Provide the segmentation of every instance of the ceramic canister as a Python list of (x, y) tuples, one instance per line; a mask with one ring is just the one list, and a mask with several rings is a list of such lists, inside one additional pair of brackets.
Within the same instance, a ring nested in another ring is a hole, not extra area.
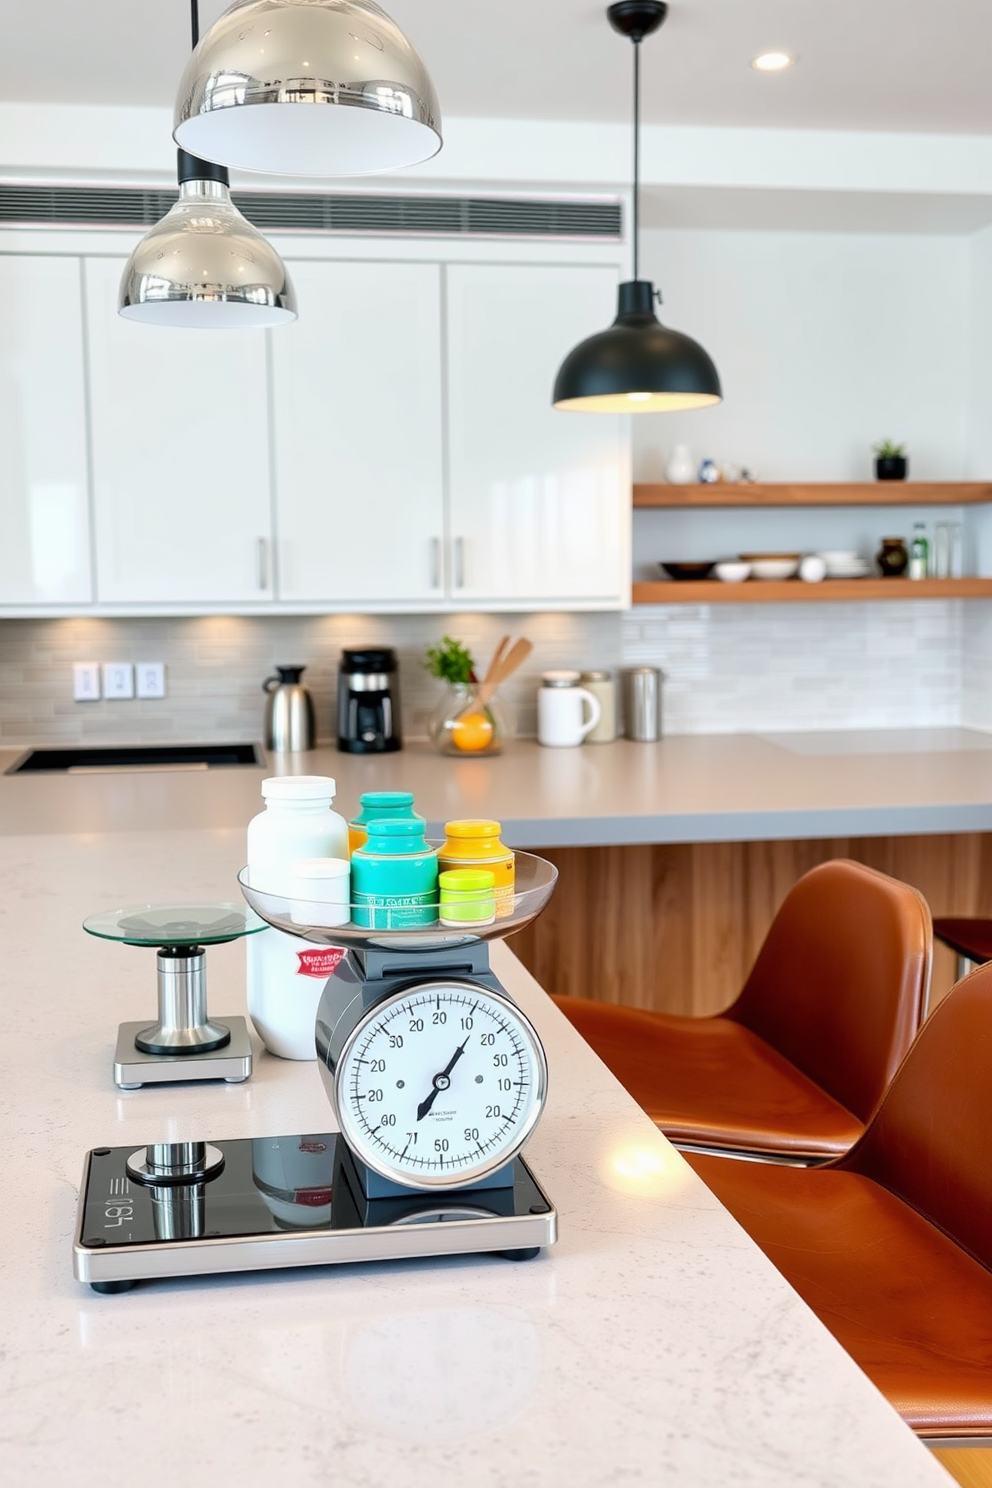
[(349, 821), (349, 850), (352, 854), (357, 848), (364, 846), (367, 839), (369, 823), (376, 820), (393, 819), (411, 819), (423, 824), (424, 820), (414, 809), (412, 792), (398, 791), (369, 791), (361, 794), (359, 798), (360, 811)]
[(351, 890), (353, 922), (357, 925), (381, 930), (403, 929), (434, 924), (437, 918), (438, 852), (425, 841), (423, 820), (387, 818), (368, 822), (368, 837), (364, 846), (356, 850), (351, 859)]

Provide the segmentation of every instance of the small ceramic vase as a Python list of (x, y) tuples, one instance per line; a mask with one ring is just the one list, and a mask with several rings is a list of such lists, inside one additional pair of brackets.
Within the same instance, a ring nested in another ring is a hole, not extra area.
[(704, 459), (699, 468), (698, 480), (702, 483), (717, 483), (720, 479), (720, 470), (716, 462), (711, 459)]
[(665, 466), (665, 476), (668, 483), (680, 485), (694, 483), (696, 479), (696, 469), (695, 462), (688, 447), (680, 444), (674, 447)]
[(898, 577), (903, 575), (908, 567), (909, 555), (904, 540), (898, 538), (882, 538), (881, 547), (876, 556), (876, 562), (884, 577)]

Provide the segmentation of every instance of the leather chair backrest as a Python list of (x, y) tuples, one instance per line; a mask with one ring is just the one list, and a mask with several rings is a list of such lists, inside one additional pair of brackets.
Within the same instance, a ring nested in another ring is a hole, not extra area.
[(926, 1010), (932, 955), (931, 917), (925, 901), (915, 889), (853, 861), (837, 859), (814, 868), (793, 887), (776, 916), (742, 992), (726, 1016), (746, 1025), (864, 1122), (871, 1116), (913, 1041)]
[(992, 962), (960, 981), (929, 1017), (861, 1139), (833, 1165), (864, 1174), (891, 1190), (992, 1271)]

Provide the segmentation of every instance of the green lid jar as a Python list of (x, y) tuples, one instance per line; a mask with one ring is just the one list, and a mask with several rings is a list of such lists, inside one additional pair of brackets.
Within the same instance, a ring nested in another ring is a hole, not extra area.
[(411, 818), (371, 820), (368, 824), (367, 842), (353, 853), (351, 861), (352, 918), (356, 925), (380, 930), (401, 929), (430, 925), (436, 923), (438, 882), (437, 850), (430, 847), (425, 838), (423, 819)]
[(442, 925), (460, 928), (484, 926), (493, 923), (496, 918), (495, 874), (491, 870), (472, 868), (457, 868), (439, 873), (439, 918)]

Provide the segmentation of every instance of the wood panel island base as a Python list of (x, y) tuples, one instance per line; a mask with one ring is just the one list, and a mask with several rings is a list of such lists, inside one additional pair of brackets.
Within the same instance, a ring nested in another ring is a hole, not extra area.
[[(548, 991), (671, 1013), (703, 1016), (724, 1011), (739, 993), (774, 916), (793, 884), (812, 867), (831, 858), (849, 857), (915, 886), (926, 898), (934, 915), (992, 917), (992, 833), (964, 833), (867, 838), (842, 837), (804, 840), (611, 845), (540, 850), (559, 870), (559, 888), (544, 915), (513, 940), (513, 950)], [(952, 987), (957, 970), (954, 952), (935, 941), (931, 1005), (935, 1005)]]

